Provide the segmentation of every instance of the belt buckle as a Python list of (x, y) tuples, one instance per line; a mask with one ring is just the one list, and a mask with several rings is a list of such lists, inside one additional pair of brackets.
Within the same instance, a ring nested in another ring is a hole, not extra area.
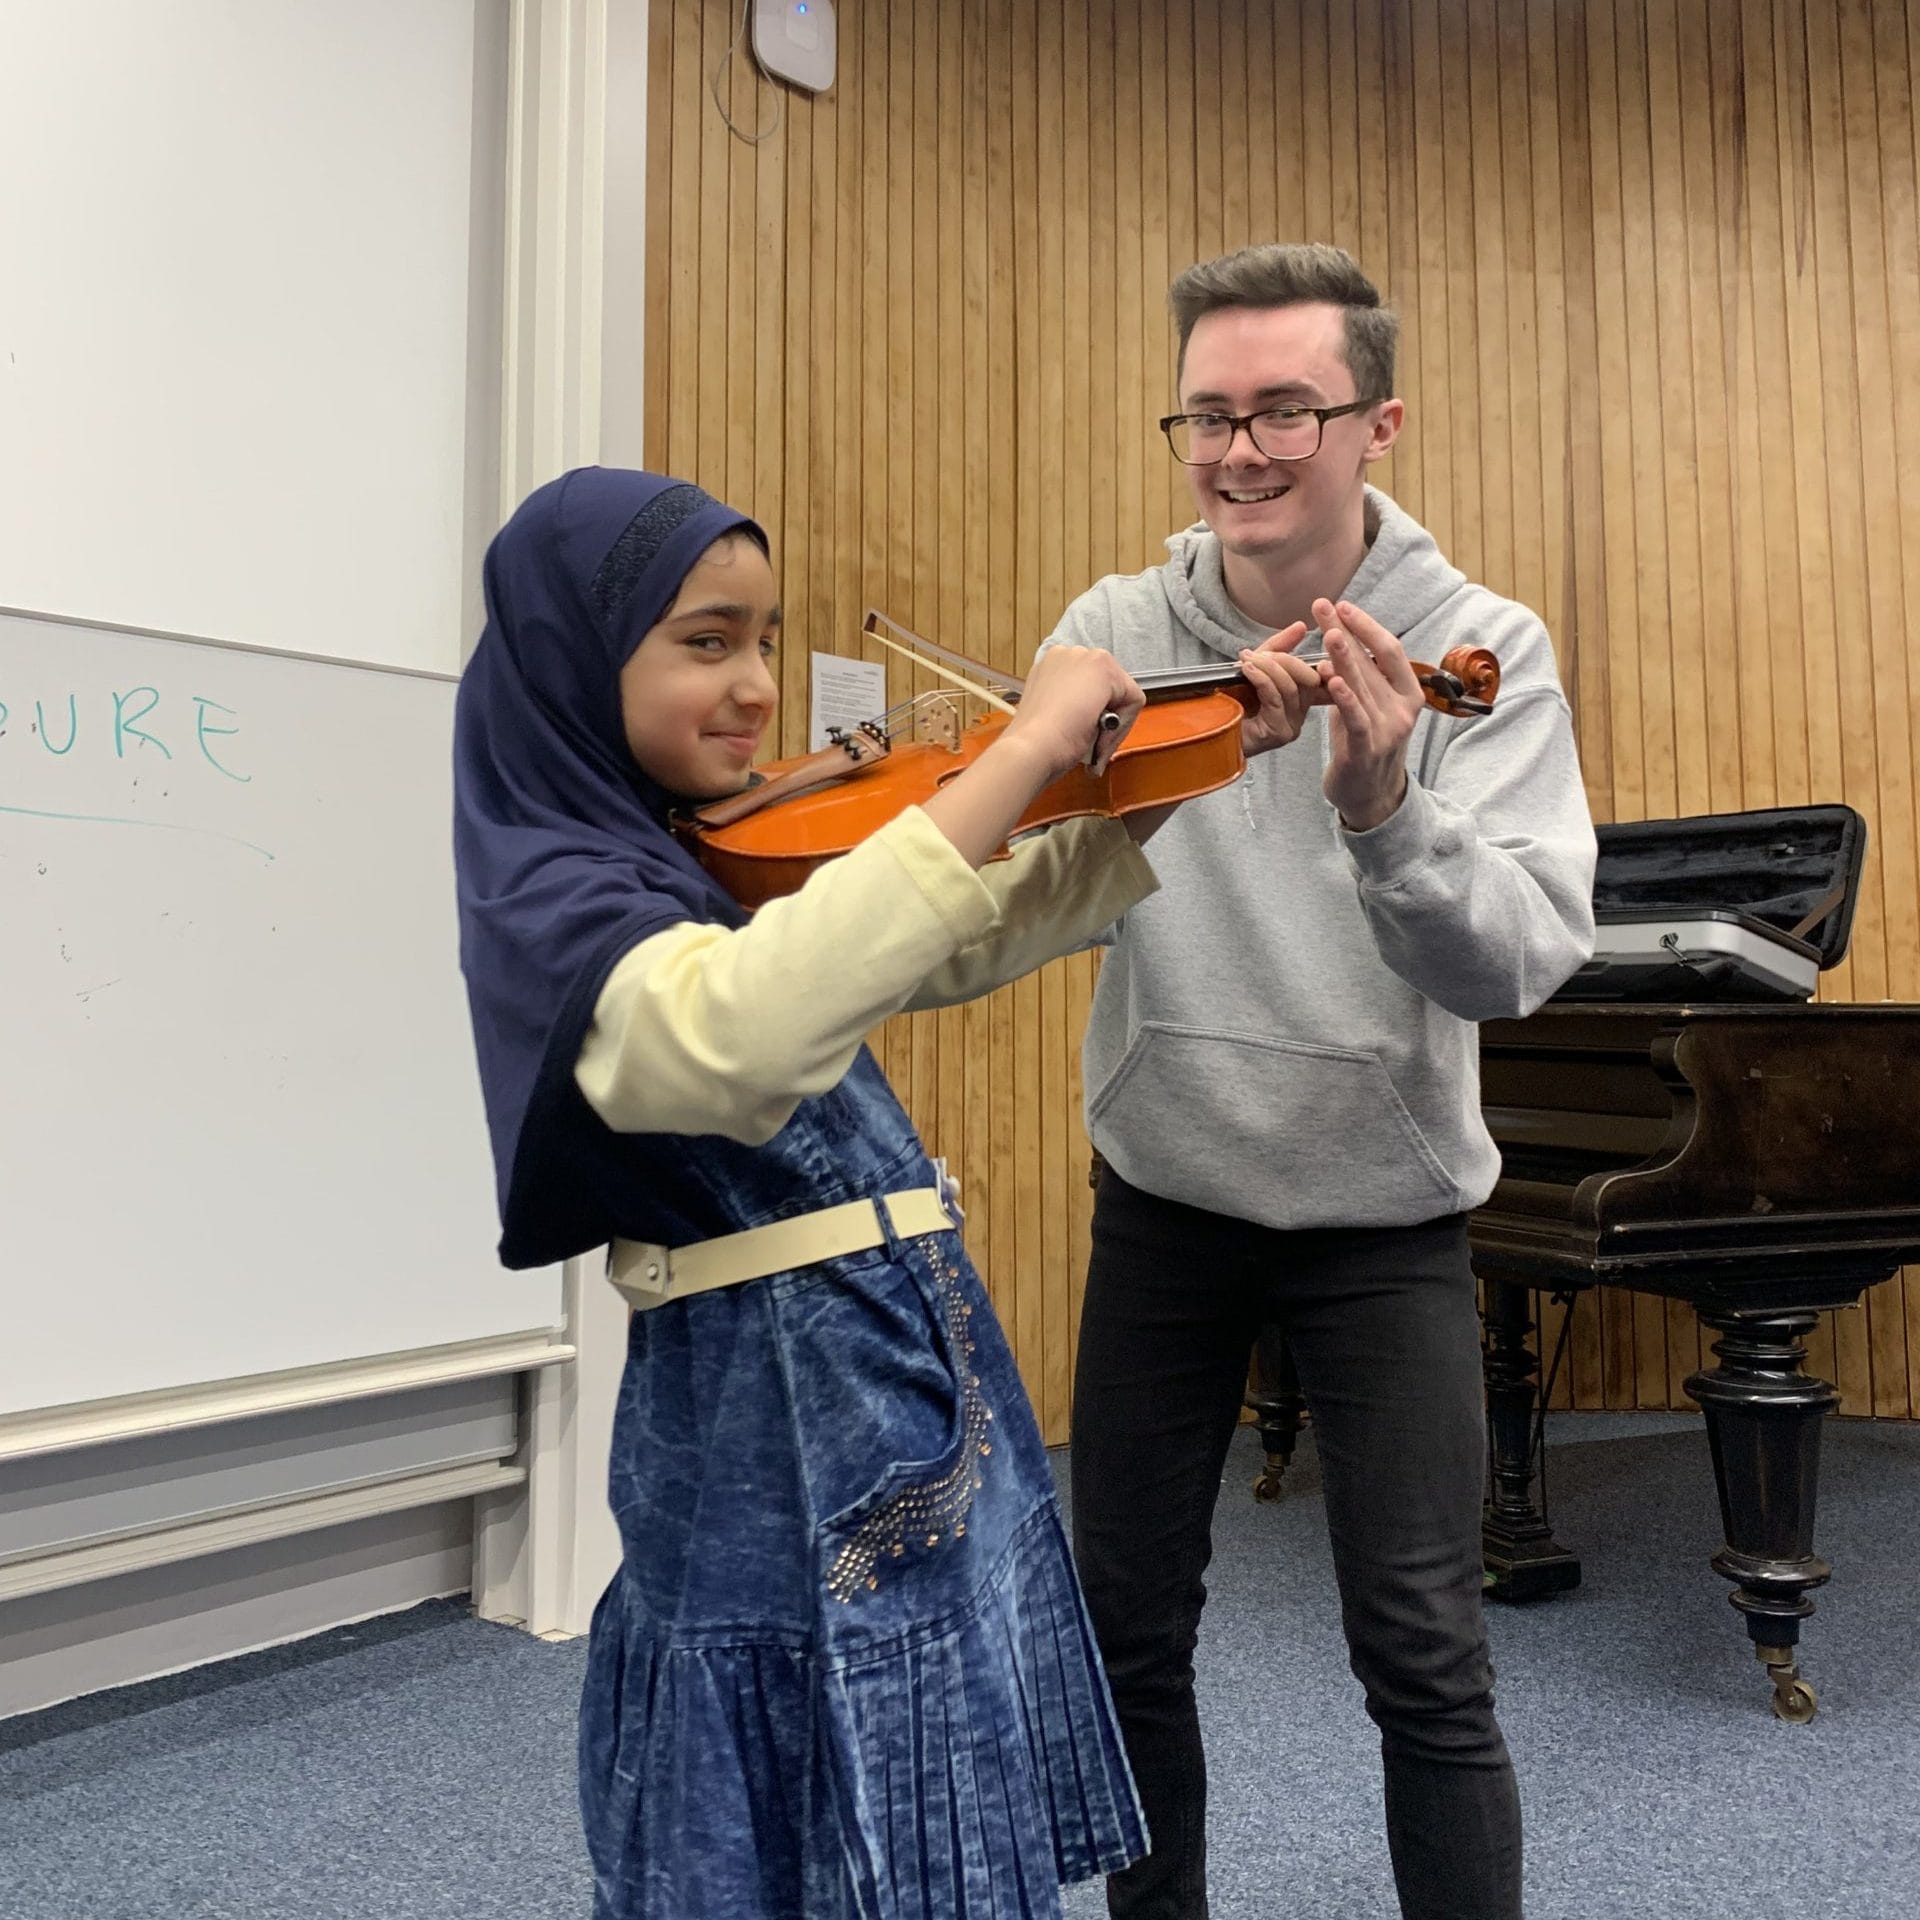
[(964, 1222), (965, 1214), (960, 1202), (958, 1183), (950, 1176), (945, 1156), (932, 1158), (931, 1163), (936, 1175), (936, 1185), (941, 1205), (948, 1212), (956, 1227)]
[(670, 1294), (672, 1283), (670, 1250), (662, 1246), (642, 1243), (639, 1248), (640, 1257), (631, 1267), (624, 1281), (628, 1288), (664, 1299)]

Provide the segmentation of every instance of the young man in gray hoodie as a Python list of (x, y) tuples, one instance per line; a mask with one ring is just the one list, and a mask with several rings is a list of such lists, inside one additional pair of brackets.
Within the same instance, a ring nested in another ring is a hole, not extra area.
[[(1464, 579), (1425, 531), (1364, 479), (1398, 435), (1405, 408), (1393, 394), (1397, 322), (1350, 257), (1328, 246), (1267, 246), (1194, 267), (1174, 284), (1181, 412), (1161, 423), (1189, 474), (1201, 524), (1173, 538), (1163, 567), (1099, 582), (1070, 606), (1051, 641), (1110, 648), (1130, 671), (1242, 660), (1270, 690), (1244, 731), (1251, 762), (1240, 784), (1176, 810), (1152, 844), (1161, 890), (1123, 919), (1101, 971), (1084, 1048), (1088, 1130), (1102, 1162), (1078, 1359), (1071, 1464), (1076, 1552), (1151, 1829), (1151, 1855), (1108, 1883), (1109, 1912), (1133, 1920), (1201, 1920), (1206, 1914), (1205, 1775), (1192, 1671), (1215, 1500), (1257, 1330), (1271, 1320), (1286, 1330), (1313, 1418), (1350, 1658), (1382, 1737), (1388, 1841), (1408, 1920), (1515, 1920), (1520, 1913), (1520, 1802), (1494, 1710), (1481, 1600), (1482, 1375), (1465, 1218), (1492, 1190), (1499, 1160), (1478, 1108), (1477, 1022), (1537, 1008), (1591, 953), (1594, 838), (1549, 636), (1534, 613)], [(1503, 677), (1491, 715), (1458, 720), (1429, 709), (1411, 667), (1464, 643), (1493, 649)], [(1285, 1714), (1285, 1643), (1275, 1642), (1269, 1736), (1278, 1743), (1313, 1738)]]

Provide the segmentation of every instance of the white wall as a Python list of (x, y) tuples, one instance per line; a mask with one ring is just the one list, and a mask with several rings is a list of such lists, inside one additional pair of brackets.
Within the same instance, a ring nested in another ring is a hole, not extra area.
[(0, 541), (0, 605), (404, 666), (457, 669), (464, 621), (476, 27), (471, 0), (0, 0)]
[[(639, 461), (647, 0), (0, 0), (0, 606), (399, 665), (455, 670), (478, 627), (479, 552), (509, 505), (556, 470), (585, 460)], [(600, 1322), (589, 1367), (548, 1365), (523, 1377), (520, 1456), (512, 1465), (545, 1499), (504, 1486), (480, 1502), (444, 1501), (0, 1602), (0, 1641), (10, 1661), (0, 1712), (210, 1659), (456, 1589), (481, 1534), (477, 1600), (542, 1630), (576, 1631), (606, 1570), (605, 1431), (622, 1322), (573, 1270), (569, 1330)], [(602, 390), (602, 330), (621, 361)], [(17, 1277), (0, 1270), (0, 1325)]]

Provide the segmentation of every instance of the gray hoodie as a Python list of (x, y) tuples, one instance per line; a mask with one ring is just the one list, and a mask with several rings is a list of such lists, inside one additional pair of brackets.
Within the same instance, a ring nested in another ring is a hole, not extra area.
[[(1477, 1021), (1535, 1010), (1592, 952), (1595, 842), (1550, 641), (1534, 613), (1464, 579), (1422, 527), (1373, 489), (1365, 498), (1371, 549), (1343, 594), (1404, 640), (1410, 656), (1432, 663), (1463, 642), (1492, 648), (1503, 676), (1492, 716), (1461, 721), (1425, 711), (1409, 741), (1409, 792), (1396, 814), (1370, 833), (1347, 833), (1320, 790), (1330, 741), (1326, 708), (1314, 708), (1298, 741), (1253, 760), (1240, 783), (1182, 807), (1150, 843), (1161, 889), (1120, 921), (1098, 982), (1083, 1050), (1087, 1126), (1097, 1150), (1126, 1180), (1158, 1195), (1280, 1228), (1407, 1225), (1478, 1205), (1492, 1191), (1500, 1160), (1479, 1111)], [(1050, 641), (1109, 648), (1130, 669), (1210, 664), (1266, 637), (1227, 597), (1218, 539), (1201, 526), (1172, 537), (1168, 563), (1133, 577), (1108, 576), (1071, 604)], [(1318, 658), (1321, 636), (1312, 633), (1297, 651)]]

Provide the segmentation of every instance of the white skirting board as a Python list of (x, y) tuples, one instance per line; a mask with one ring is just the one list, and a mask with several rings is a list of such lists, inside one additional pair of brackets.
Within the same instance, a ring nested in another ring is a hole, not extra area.
[(383, 1479), (353, 1488), (290, 1501), (253, 1505), (201, 1519), (71, 1547), (0, 1567), (0, 1602), (96, 1582), (305, 1533), (318, 1532), (378, 1515), (498, 1493), (525, 1482), (523, 1470), (491, 1462), (417, 1475)]
[(617, 1563), (618, 1543), (604, 1495), (609, 1431), (626, 1345), (627, 1313), (592, 1261), (569, 1266), (566, 1333), (210, 1385), (195, 1394), (55, 1410), (0, 1437), (0, 1716), (167, 1673), (438, 1596), (472, 1590), (478, 1611), (553, 1639), (585, 1632), (593, 1602)]
[(0, 1462), (32, 1455), (94, 1447), (215, 1424), (554, 1365), (574, 1358), (574, 1348), (550, 1329), (390, 1354), (0, 1416)]
[(0, 1603), (0, 1719), (104, 1689), (140, 1682), (465, 1590), (471, 1562), (472, 1501), (464, 1499), (396, 1512)]

